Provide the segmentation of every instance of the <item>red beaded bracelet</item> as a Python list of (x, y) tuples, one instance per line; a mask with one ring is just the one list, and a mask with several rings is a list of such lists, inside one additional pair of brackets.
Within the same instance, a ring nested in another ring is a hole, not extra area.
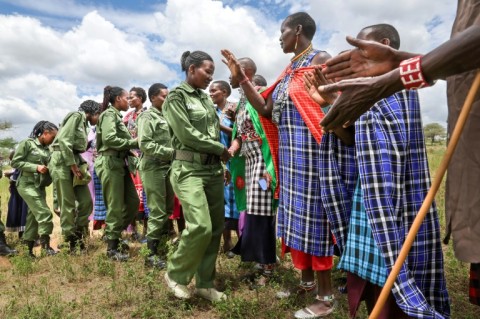
[(417, 56), (412, 58), (405, 60), (400, 63), (400, 77), (405, 89), (410, 90), (414, 90), (416, 89), (430, 86), (430, 84), (426, 81), (421, 69), (421, 56)]

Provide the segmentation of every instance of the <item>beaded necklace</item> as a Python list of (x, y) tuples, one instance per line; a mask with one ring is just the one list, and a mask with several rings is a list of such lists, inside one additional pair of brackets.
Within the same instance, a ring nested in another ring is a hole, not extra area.
[(300, 66), (302, 65), (304, 61), (308, 58), (313, 49), (311, 42), (308, 47), (298, 55), (291, 59), (291, 64), (285, 75), (278, 85), (278, 90), (279, 94), (274, 102), (272, 113), (272, 122), (276, 125), (280, 124), (280, 119), (282, 111), (288, 100), (288, 86), (293, 76), (294, 71)]
[(294, 61), (298, 60), (304, 56), (312, 50), (312, 43), (310, 43), (308, 47), (307, 45), (307, 48), (297, 55), (292, 58), (291, 61), (292, 62), (296, 62)]

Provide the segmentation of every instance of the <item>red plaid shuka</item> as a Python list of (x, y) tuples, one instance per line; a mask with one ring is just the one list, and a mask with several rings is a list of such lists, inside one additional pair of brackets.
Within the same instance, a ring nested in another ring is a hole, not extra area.
[(470, 270), (470, 274), (469, 297), (471, 303), (480, 306), (480, 263), (472, 263), (471, 266)]

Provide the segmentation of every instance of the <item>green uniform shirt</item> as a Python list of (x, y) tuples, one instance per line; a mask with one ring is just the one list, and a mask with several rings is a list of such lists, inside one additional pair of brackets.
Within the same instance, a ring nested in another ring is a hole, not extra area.
[(193, 89), (187, 82), (182, 82), (180, 85), (169, 93), (163, 105), (163, 113), (173, 134), (172, 141), (172, 147), (177, 150), (184, 150), (209, 154), (222, 155), (224, 148), (223, 144), (219, 141), (220, 131), (219, 121), (212, 101), (206, 93), (199, 89)]
[(140, 169), (146, 169), (142, 166), (148, 165), (151, 162), (160, 161), (172, 161), (173, 149), (171, 146), (171, 138), (168, 125), (161, 111), (152, 106), (149, 110), (141, 113), (136, 120), (137, 126), (138, 141), (139, 147), (142, 152), (142, 157)]
[(78, 154), (84, 152), (87, 147), (87, 122), (85, 112), (71, 112), (66, 116), (56, 137), (51, 147), (52, 150), (60, 150), (65, 166), (70, 166), (76, 163), (74, 154)]
[(49, 160), (50, 154), (48, 147), (41, 145), (37, 138), (27, 138), (19, 143), (13, 158), (11, 162), (11, 166), (22, 171), (21, 175), (24, 175), (25, 172), (30, 173), (30, 176), (37, 172), (37, 165), (47, 165)]
[(96, 139), (97, 150), (99, 153), (110, 150), (119, 151), (125, 151), (137, 147), (137, 141), (132, 138), (124, 123), (122, 121), (122, 116), (117, 109), (110, 105), (100, 116), (97, 124)]

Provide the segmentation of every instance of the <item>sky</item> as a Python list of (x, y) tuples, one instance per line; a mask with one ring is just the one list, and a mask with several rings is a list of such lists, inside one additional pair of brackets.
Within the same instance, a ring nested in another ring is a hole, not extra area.
[[(119, 86), (127, 90), (134, 86), (142, 86), (146, 91), (151, 84), (161, 82), (173, 89), (185, 78), (180, 69), (180, 57), (185, 50), (201, 50), (210, 54), (215, 62), (214, 80), (228, 80), (229, 71), (221, 61), (220, 49), (228, 48), (238, 57), (249, 56), (257, 63), (257, 73), (266, 77), (269, 83), (273, 82), (293, 56), (284, 54), (279, 45), (280, 25), (289, 14), (301, 11), (308, 12), (316, 21), (317, 31), (313, 41), (314, 47), (335, 55), (349, 47), (345, 40), (346, 35), (355, 36), (365, 26), (380, 23), (390, 23), (400, 32), (401, 50), (425, 53), (449, 39), (456, 8), (456, 0), (404, 0), (400, 1), (378, 0), (264, 0), (162, 0), (104, 0), (0, 0), (0, 121), (11, 121), (14, 128), (0, 133), (0, 137), (12, 137), (17, 140), (25, 139), (37, 121), (45, 119), (59, 124), (67, 113), (78, 109), (81, 102), (87, 99), (102, 101), (103, 89), (106, 85)], [(424, 124), (436, 122), (446, 126), (447, 111), (445, 82), (439, 81), (431, 88), (421, 90), (420, 96)], [(231, 99), (235, 100), (239, 93), (233, 93)]]

